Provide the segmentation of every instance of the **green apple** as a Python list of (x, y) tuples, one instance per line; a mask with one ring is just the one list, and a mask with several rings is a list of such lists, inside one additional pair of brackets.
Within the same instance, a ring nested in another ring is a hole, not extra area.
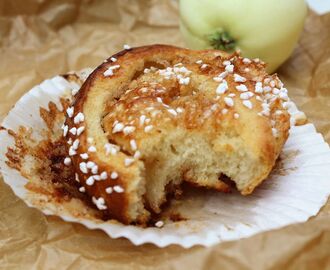
[(180, 0), (180, 28), (184, 38), (188, 46), (193, 49), (204, 49), (211, 48), (223, 50), (230, 52), (239, 49), (243, 56), (251, 58), (259, 58), (267, 63), (267, 71), (272, 72), (282, 64), (291, 54), (296, 44), (303, 27), (307, 11), (307, 7), (304, 0), (197, 0)]

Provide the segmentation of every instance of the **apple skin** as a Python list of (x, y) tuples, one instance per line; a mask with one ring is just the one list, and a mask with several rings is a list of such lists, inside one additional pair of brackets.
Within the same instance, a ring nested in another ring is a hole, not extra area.
[[(187, 46), (193, 49), (210, 49), (208, 48), (222, 49), (230, 52), (239, 49), (244, 57), (253, 58), (259, 58), (267, 63), (267, 71), (271, 73), (275, 71), (291, 54), (303, 29), (305, 19), (307, 12), (307, 6), (304, 0), (195, 0), (180, 0), (180, 28)], [(231, 46), (216, 46), (210, 41), (219, 33), (226, 33), (232, 40)]]

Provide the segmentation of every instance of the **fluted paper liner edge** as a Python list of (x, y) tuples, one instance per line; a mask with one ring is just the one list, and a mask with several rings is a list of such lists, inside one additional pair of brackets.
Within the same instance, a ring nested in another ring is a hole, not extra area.
[[(4, 129), (0, 131), (0, 140), (2, 144), (0, 152), (0, 167), (5, 181), (12, 189), (17, 196), (24, 200), (27, 205), (38, 208), (46, 215), (57, 215), (66, 221), (80, 223), (91, 229), (101, 229), (112, 238), (125, 237), (136, 245), (150, 243), (163, 247), (174, 244), (187, 248), (197, 245), (210, 246), (224, 241), (235, 240), (251, 236), (257, 233), (274, 229), (298, 222), (303, 222), (316, 215), (328, 199), (330, 192), (330, 151), (328, 145), (312, 124), (308, 124), (301, 126), (292, 126), (288, 140), (281, 154), (281, 160), (275, 168), (268, 179), (250, 196), (244, 197), (236, 192), (229, 194), (223, 194), (210, 191), (198, 192), (194, 191), (184, 195), (180, 203), (174, 203), (172, 207), (188, 220), (176, 222), (165, 221), (164, 228), (145, 228), (124, 225), (113, 221), (103, 222), (86, 213), (86, 206), (76, 199), (68, 203), (57, 205), (57, 203), (38, 193), (33, 193), (24, 187), (29, 180), (20, 175), (17, 171), (7, 166), (5, 154), (8, 146), (13, 146), (13, 140)], [(40, 131), (46, 127), (39, 115), (39, 106), (47, 108), (48, 102), (53, 101), (60, 107), (59, 98), (69, 93), (70, 83), (60, 76), (56, 76), (33, 88), (20, 99), (4, 120), (2, 125), (15, 131), (21, 126), (32, 127), (34, 136), (40, 139), (42, 136)], [(294, 111), (291, 115), (301, 115), (300, 111)], [(78, 216), (76, 210), (81, 211)]]

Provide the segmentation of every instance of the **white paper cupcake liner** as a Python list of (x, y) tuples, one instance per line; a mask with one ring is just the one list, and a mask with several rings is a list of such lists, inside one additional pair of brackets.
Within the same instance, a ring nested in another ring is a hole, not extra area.
[[(175, 222), (166, 219), (163, 228), (145, 228), (124, 225), (114, 221), (104, 222), (93, 217), (85, 205), (76, 199), (60, 204), (45, 195), (34, 193), (25, 188), (25, 184), (30, 181), (19, 174), (19, 172), (7, 166), (5, 154), (8, 147), (13, 147), (14, 141), (5, 130), (0, 130), (0, 167), (5, 181), (12, 189), (16, 195), (25, 201), (28, 206), (35, 207), (41, 210), (45, 215), (57, 215), (66, 221), (80, 223), (91, 229), (101, 229), (112, 238), (125, 237), (137, 246), (146, 243), (152, 243), (160, 247), (175, 244), (188, 248), (197, 245), (208, 246), (230, 240), (235, 240), (253, 235), (260, 232), (278, 228), (294, 223), (303, 222), (315, 215), (326, 202), (330, 193), (330, 148), (311, 123), (302, 126), (292, 127), (289, 138), (281, 154), (281, 160), (268, 179), (249, 196), (244, 197), (236, 192), (229, 194), (224, 194), (212, 191), (187, 191), (179, 201), (173, 201), (168, 212), (173, 211), (186, 219)], [(61, 108), (59, 98), (69, 94), (73, 85), (59, 75), (33, 88), (18, 101), (2, 123), (3, 127), (17, 131), (19, 126), (32, 127), (34, 137), (39, 141), (42, 137), (42, 130), (46, 127), (39, 114), (39, 107), (47, 108), (49, 101), (53, 101)], [(301, 116), (300, 111), (293, 111), (292, 115)]]

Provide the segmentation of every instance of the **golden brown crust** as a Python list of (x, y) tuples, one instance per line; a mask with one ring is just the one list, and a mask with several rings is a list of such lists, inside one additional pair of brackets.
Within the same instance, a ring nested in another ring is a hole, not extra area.
[[(214, 142), (214, 150), (229, 152), (236, 151), (231, 144), (222, 144), (217, 141), (220, 133), (226, 130), (229, 135), (240, 136), (253, 154), (263, 166), (259, 174), (240, 189), (242, 194), (247, 195), (268, 176), (288, 136), (289, 124), (289, 116), (283, 105), (287, 100), (286, 90), (276, 75), (270, 76), (266, 74), (263, 63), (244, 59), (237, 54), (229, 55), (223, 52), (211, 50), (195, 51), (164, 45), (155, 45), (124, 50), (114, 55), (96, 69), (87, 79), (76, 96), (72, 107), (74, 112), (67, 115), (65, 138), (72, 141), (68, 148), (73, 154), (68, 156), (76, 170), (77, 178), (90, 197), (101, 198), (100, 209), (108, 212), (111, 217), (125, 223), (144, 222), (148, 219), (148, 212), (142, 212), (133, 219), (129, 212), (135, 202), (130, 191), (136, 181), (143, 181), (145, 170), (145, 161), (138, 156), (127, 166), (126, 161), (136, 155), (137, 150), (132, 144), (132, 140), (139, 145), (166, 129), (171, 130), (179, 127), (197, 133), (202, 133)], [(121, 147), (116, 155), (106, 154), (104, 147), (108, 141)], [(228, 192), (228, 186), (220, 180), (214, 186), (205, 186)], [(98, 167), (92, 174), (92, 167), (86, 170), (82, 169), (88, 161), (92, 162)], [(83, 127), (82, 133), (78, 135), (69, 129)], [(74, 120), (78, 113), (82, 113), (84, 119), (78, 122)], [(185, 180), (200, 185), (195, 179), (185, 176)], [(148, 124), (140, 124), (142, 115), (144, 115), (144, 120), (150, 119)], [(97, 175), (91, 185), (86, 183), (93, 175)], [(72, 148), (75, 140), (79, 140), (79, 146)], [(113, 188), (111, 193), (105, 192), (109, 187)], [(104, 179), (98, 179), (103, 171)], [(110, 177), (114, 171), (117, 177)], [(81, 158), (87, 153), (88, 159)], [(89, 151), (91, 146), (97, 151)], [(223, 88), (218, 86), (224, 82)], [(90, 136), (93, 140), (87, 141)], [(116, 185), (118, 193), (114, 190)], [(127, 127), (127, 132), (122, 128)]]

